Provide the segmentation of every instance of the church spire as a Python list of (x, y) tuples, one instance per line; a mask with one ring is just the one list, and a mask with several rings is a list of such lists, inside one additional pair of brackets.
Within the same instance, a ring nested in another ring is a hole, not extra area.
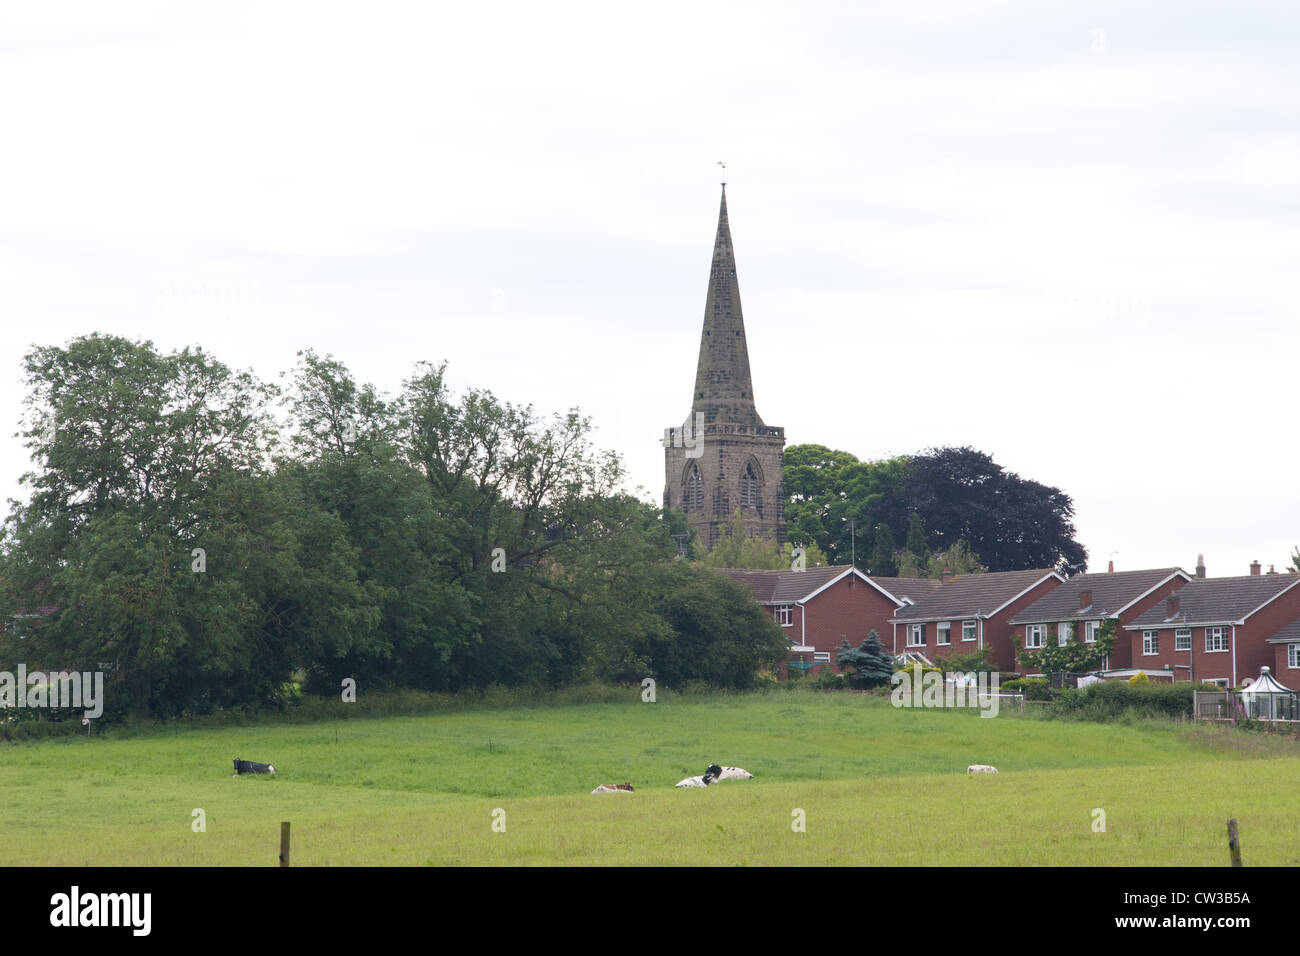
[(759, 426), (763, 425), (754, 406), (752, 384), (734, 254), (729, 226), (724, 182), (706, 301), (692, 412), (703, 412), (707, 422), (720, 421)]

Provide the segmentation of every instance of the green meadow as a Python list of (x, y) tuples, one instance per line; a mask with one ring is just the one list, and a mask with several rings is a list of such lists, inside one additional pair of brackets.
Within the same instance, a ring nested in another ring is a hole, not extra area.
[[(989, 720), (975, 711), (895, 709), (885, 697), (797, 690), (711, 695), (660, 694), (657, 703), (641, 703), (638, 689), (602, 703), (463, 707), (417, 716), (356, 716), (305, 723), (267, 717), (244, 726), (164, 727), (0, 745), (0, 862), (4, 865), (276, 865), (280, 821), (291, 820), (293, 865), (823, 865), (1226, 865), (1226, 819), (1238, 818), (1246, 864), (1300, 866), (1300, 743), (1277, 735), (1160, 721), (1103, 724), (1048, 720), (1006, 712)], [(747, 768), (756, 779), (675, 791), (677, 780), (702, 773), (710, 762)], [(234, 757), (275, 764), (274, 776), (232, 776)], [(597, 784), (628, 781), (634, 794), (589, 794)], [(994, 764), (998, 775), (966, 775), (970, 763)], [(195, 809), (201, 809), (205, 830), (195, 832)]]

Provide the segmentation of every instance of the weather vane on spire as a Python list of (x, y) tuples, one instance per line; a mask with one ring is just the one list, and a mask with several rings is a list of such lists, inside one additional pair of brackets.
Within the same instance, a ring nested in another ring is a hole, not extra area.
[[(723, 161), (718, 161), (716, 165), (722, 168), (725, 174), (726, 163)], [(725, 188), (726, 183), (725, 178), (722, 182), (722, 184)]]

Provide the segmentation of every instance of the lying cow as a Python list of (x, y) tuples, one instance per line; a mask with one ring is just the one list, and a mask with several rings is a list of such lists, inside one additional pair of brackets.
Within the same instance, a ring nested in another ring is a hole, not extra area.
[(272, 765), (242, 760), (235, 757), (234, 762), (235, 776), (250, 773), (258, 774), (265, 773), (274, 773), (275, 769)]
[(754, 775), (741, 768), (731, 767), (722, 767), (718, 779), (724, 780), (729, 779), (752, 779)]
[(676, 784), (676, 788), (693, 788), (706, 787), (712, 784), (722, 777), (723, 769), (721, 766), (715, 764), (708, 767), (705, 774), (701, 776), (691, 777), (687, 778)]
[(629, 781), (621, 784), (602, 784), (592, 791), (593, 794), (600, 793), (605, 793), (634, 792), (634, 788)]
[(998, 773), (997, 769), (990, 765), (970, 765), (967, 769), (967, 774), (986, 773)]

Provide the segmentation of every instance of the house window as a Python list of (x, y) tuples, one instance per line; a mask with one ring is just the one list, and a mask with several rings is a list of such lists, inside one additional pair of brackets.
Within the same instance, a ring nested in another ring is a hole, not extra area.
[(1095, 643), (1099, 634), (1100, 622), (1096, 621), (1087, 621), (1085, 627), (1085, 643)]
[(829, 664), (831, 661), (831, 652), (814, 652), (813, 659), (814, 657), (814, 663), (824, 663)]
[(1300, 668), (1300, 643), (1292, 643), (1288, 645), (1288, 668)]
[(936, 641), (937, 645), (951, 645), (950, 634), (951, 626), (950, 622), (941, 622), (936, 625), (937, 636)]
[(974, 642), (977, 638), (977, 628), (976, 621), (964, 621), (962, 625), (962, 638), (963, 642)]
[(911, 624), (908, 629), (908, 637), (907, 646), (912, 647), (925, 645), (924, 624)]
[(793, 605), (781, 605), (774, 609), (774, 619), (781, 627), (791, 627), (793, 623)]
[(1044, 644), (1045, 625), (1037, 624), (1039, 625), (1027, 625), (1025, 635), (1025, 645), (1026, 649), (1031, 649), (1042, 648)]
[(1205, 648), (1207, 652), (1224, 652), (1228, 651), (1228, 638), (1227, 629), (1222, 627), (1207, 628), (1205, 635)]
[(1228, 678), (1211, 678), (1209, 679), (1204, 679), (1202, 683), (1212, 684), (1226, 689), (1228, 686)]
[(1179, 628), (1175, 630), (1175, 651), (1191, 651), (1191, 646), (1192, 633), (1190, 628)]
[(1073, 625), (1069, 622), (1060, 622), (1057, 628), (1057, 639), (1059, 647), (1064, 647), (1073, 639)]
[(1143, 655), (1155, 655), (1159, 653), (1158, 644), (1158, 630), (1143, 630)]

